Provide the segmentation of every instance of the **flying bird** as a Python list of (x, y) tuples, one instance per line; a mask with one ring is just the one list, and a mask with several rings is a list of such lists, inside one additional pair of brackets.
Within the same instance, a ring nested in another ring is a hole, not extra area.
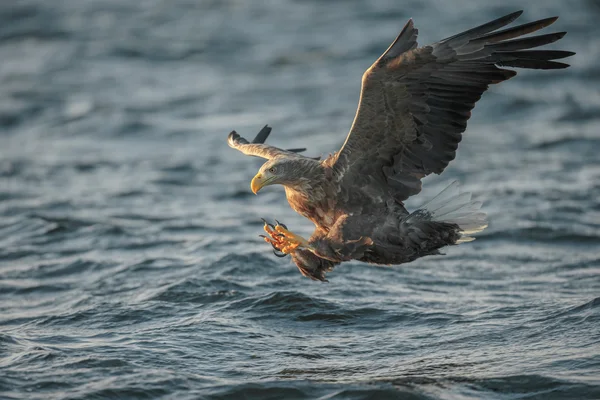
[(489, 86), (512, 78), (517, 72), (502, 67), (536, 69), (560, 69), (570, 66), (555, 60), (571, 56), (574, 52), (551, 50), (530, 50), (560, 40), (566, 32), (521, 37), (553, 24), (558, 17), (548, 18), (504, 29), (523, 13), (518, 11), (427, 46), (418, 47), (416, 29), (411, 18), (388, 49), (363, 74), (359, 104), (351, 129), (341, 149), (323, 160), (307, 157), (300, 154), (304, 149), (280, 149), (264, 143), (272, 128), (265, 126), (251, 143), (233, 131), (228, 138), (229, 146), (245, 154), (267, 159), (251, 182), (251, 189), (255, 194), (265, 186), (279, 184), (285, 187), (286, 196), (292, 209), (313, 222), (316, 228), (309, 240), (299, 236), (280, 223), (272, 224), (265, 221), (263, 239), (273, 246), (275, 254), (283, 257), (289, 254), (303, 275), (314, 280), (326, 281), (326, 273), (342, 262), (357, 260), (375, 264), (390, 265), (405, 263), (424, 256), (438, 254), (442, 247), (475, 240), (471, 235), (487, 227), (486, 214), (480, 211), (481, 203), (471, 200), (471, 193), (460, 193), (457, 182), (453, 183), (429, 202), (411, 213), (404, 206), (404, 200), (422, 191), (421, 179), (433, 173), (441, 174), (455, 155), (473, 108)]

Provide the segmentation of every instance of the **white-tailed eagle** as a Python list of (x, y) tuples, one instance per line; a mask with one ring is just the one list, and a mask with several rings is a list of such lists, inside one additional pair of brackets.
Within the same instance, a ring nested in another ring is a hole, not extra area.
[(433, 173), (440, 174), (453, 159), (475, 104), (490, 85), (507, 80), (516, 75), (515, 71), (502, 68), (555, 69), (565, 68), (569, 65), (555, 61), (575, 54), (567, 51), (531, 49), (557, 41), (566, 34), (562, 32), (522, 37), (552, 24), (558, 17), (549, 18), (504, 29), (523, 12), (519, 11), (424, 47), (417, 47), (417, 31), (411, 19), (385, 53), (364, 73), (359, 104), (353, 124), (344, 144), (339, 151), (323, 160), (301, 156), (302, 149), (285, 150), (264, 144), (271, 129), (266, 125), (251, 143), (232, 131), (228, 139), (229, 145), (245, 154), (267, 159), (250, 184), (254, 194), (267, 185), (280, 184), (284, 186), (290, 206), (315, 224), (316, 228), (309, 240), (298, 236), (279, 223), (275, 226), (265, 221), (266, 239), (280, 255), (290, 254), (302, 274), (314, 280), (325, 281), (325, 274), (339, 263), (354, 259), (376, 264), (402, 264), (427, 255), (439, 254), (439, 248), (473, 240), (470, 235), (487, 227), (486, 215), (479, 211), (481, 203), (472, 201), (469, 193), (459, 193), (457, 183), (452, 184), (427, 204), (412, 213), (408, 212), (403, 203), (407, 198), (421, 192), (421, 178)]

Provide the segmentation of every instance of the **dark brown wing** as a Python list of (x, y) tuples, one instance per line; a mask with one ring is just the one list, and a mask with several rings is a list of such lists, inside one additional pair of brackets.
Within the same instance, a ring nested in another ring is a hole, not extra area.
[(353, 125), (342, 149), (330, 161), (342, 184), (351, 187), (368, 184), (372, 188), (380, 184), (380, 193), (391, 194), (399, 202), (421, 191), (421, 178), (432, 173), (440, 174), (453, 159), (473, 108), (490, 84), (499, 83), (516, 75), (515, 71), (498, 68), (502, 66), (552, 70), (569, 66), (552, 60), (571, 56), (573, 52), (527, 50), (559, 40), (566, 32), (514, 39), (552, 24), (557, 18), (550, 18), (500, 30), (521, 15), (519, 11), (428, 46), (417, 48), (417, 31), (410, 20), (392, 45), (363, 75), (361, 97)]
[(279, 156), (295, 156), (299, 153), (307, 150), (303, 148), (288, 149), (284, 150), (264, 143), (268, 137), (272, 129), (269, 125), (265, 125), (251, 142), (242, 137), (235, 131), (230, 132), (228, 139), (228, 145), (233, 148), (240, 151), (244, 154), (268, 159), (272, 159)]

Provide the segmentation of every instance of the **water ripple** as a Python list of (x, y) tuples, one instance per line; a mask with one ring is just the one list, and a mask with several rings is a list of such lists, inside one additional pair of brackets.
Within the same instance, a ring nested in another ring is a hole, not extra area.
[(525, 10), (524, 22), (559, 14), (556, 29), (570, 32), (555, 48), (575, 51), (571, 68), (561, 71), (528, 71), (488, 91), (477, 105), (455, 159), (441, 176), (426, 177), (422, 194), (406, 201), (412, 211), (456, 178), (483, 203), (491, 224), (474, 242), (445, 249), (446, 255), (425, 257), (403, 266), (375, 267), (352, 261), (334, 268), (325, 285), (303, 278), (288, 258), (278, 259), (259, 237), (262, 217), (283, 221), (294, 231), (308, 237), (315, 227), (288, 207), (282, 188), (268, 187), (255, 197), (247, 186), (263, 161), (231, 151), (224, 138), (233, 128), (250, 137), (267, 123), (274, 127), (269, 143), (283, 148), (308, 147), (307, 155), (324, 156), (340, 148), (355, 113), (362, 73), (384, 50), (407, 18), (413, 17), (424, 44), (522, 7), (522, 1), (506, 0), (501, 7), (483, 2), (385, 1), (174, 1), (59, 0), (0, 1), (0, 288), (0, 397), (10, 399), (396, 399), (600, 399), (600, 296), (600, 194), (598, 65), (598, 8), (594, 2), (551, 1)]

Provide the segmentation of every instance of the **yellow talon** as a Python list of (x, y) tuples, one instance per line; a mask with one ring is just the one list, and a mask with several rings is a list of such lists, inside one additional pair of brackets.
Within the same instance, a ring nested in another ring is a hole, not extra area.
[(276, 249), (285, 254), (290, 254), (300, 247), (308, 248), (309, 246), (308, 241), (302, 237), (289, 231), (283, 226), (279, 224), (273, 226), (265, 221), (264, 230), (269, 236), (264, 238), (265, 241), (270, 244)]
[(291, 232), (282, 226), (276, 224), (275, 229), (279, 234), (283, 235), (283, 238), (287, 244), (288, 248), (292, 248), (294, 250), (299, 247), (309, 247), (308, 241), (302, 237)]

